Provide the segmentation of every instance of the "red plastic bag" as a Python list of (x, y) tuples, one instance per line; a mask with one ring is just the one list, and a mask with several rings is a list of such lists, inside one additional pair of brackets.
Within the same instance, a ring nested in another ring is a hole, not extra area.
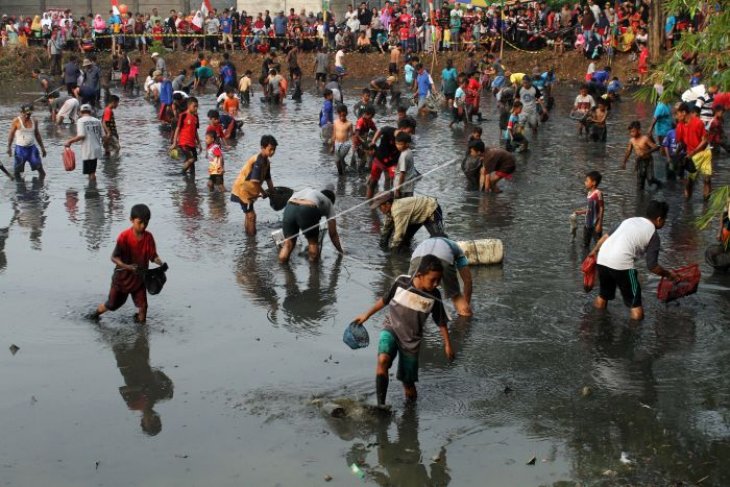
[(75, 170), (76, 164), (75, 154), (71, 148), (65, 147), (63, 154), (63, 161), (64, 167), (66, 171), (71, 171)]
[(675, 282), (663, 277), (662, 278), (657, 289), (657, 298), (661, 301), (666, 303), (696, 293), (701, 276), (701, 272), (698, 264), (694, 264), (674, 270), (680, 279)]
[(589, 254), (585, 259), (582, 264), (581, 270), (584, 274), (583, 279), (583, 286), (585, 292), (590, 292), (593, 288), (595, 284), (597, 273), (597, 259), (595, 255)]

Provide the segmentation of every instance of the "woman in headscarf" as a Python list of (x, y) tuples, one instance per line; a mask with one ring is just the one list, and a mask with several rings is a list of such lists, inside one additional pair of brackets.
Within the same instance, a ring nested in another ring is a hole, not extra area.
[(5, 28), (7, 35), (7, 42), (8, 46), (14, 46), (18, 44), (18, 31), (17, 24), (14, 18), (10, 17), (6, 23)]
[(93, 24), (94, 35), (99, 35), (104, 33), (106, 29), (106, 23), (103, 18), (100, 14), (97, 14), (94, 19)]
[(41, 17), (38, 15), (36, 15), (31, 22), (30, 27), (32, 38), (38, 40), (34, 42), (40, 42), (42, 35), (42, 30), (43, 30), (41, 22)]

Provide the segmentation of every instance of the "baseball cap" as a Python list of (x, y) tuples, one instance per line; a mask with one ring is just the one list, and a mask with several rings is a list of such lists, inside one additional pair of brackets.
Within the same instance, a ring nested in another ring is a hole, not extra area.
[(80, 106), (79, 111), (82, 112), (92, 112), (93, 110), (90, 104), (84, 104)]

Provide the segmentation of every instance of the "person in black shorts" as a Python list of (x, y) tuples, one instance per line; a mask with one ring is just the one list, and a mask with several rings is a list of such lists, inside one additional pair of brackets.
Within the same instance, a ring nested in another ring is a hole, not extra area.
[(340, 253), (344, 253), (337, 232), (334, 209), (335, 195), (333, 191), (328, 189), (318, 191), (306, 188), (293, 194), (286, 206), (283, 217), (283, 231), (285, 239), (281, 246), (278, 259), (282, 262), (287, 262), (296, 244), (297, 238), (301, 230), (308, 242), (308, 252), (310, 261), (317, 261), (321, 251), (319, 241), (320, 221), (323, 216), (327, 219), (328, 233), (333, 244)]
[(625, 305), (630, 308), (631, 319), (639, 321), (644, 317), (638, 273), (634, 266), (634, 262), (641, 254), (645, 254), (648, 269), (655, 274), (676, 281), (678, 277), (675, 272), (666, 269), (658, 264), (660, 241), (657, 231), (664, 226), (668, 212), (668, 203), (652, 200), (648, 205), (645, 217), (634, 217), (623, 221), (618, 227), (603, 235), (589, 255), (597, 256), (597, 266), (600, 285), (600, 292), (594, 303), (595, 308), (605, 309), (609, 300), (614, 300), (617, 286), (620, 291)]

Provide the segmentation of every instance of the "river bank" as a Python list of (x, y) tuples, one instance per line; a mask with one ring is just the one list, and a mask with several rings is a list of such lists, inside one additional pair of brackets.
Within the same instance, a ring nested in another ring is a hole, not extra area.
[[(513, 72), (531, 73), (534, 67), (544, 70), (554, 67), (559, 81), (580, 82), (584, 77), (589, 61), (581, 53), (570, 51), (559, 56), (551, 50), (533, 52), (506, 50), (503, 57), (503, 65)], [(0, 50), (0, 81), (10, 81), (27, 79), (34, 68), (45, 70), (49, 69), (49, 60), (44, 50), (36, 48), (26, 48), (14, 50)], [(377, 53), (362, 54), (358, 53), (348, 53), (345, 58), (345, 64), (349, 77), (357, 79), (367, 79), (380, 75), (387, 74), (389, 60), (387, 54)], [(422, 61), (432, 72), (439, 73), (448, 59), (452, 59), (458, 70), (463, 66), (466, 58), (466, 53), (461, 52), (440, 53), (434, 58), (432, 54), (422, 55)], [(635, 61), (631, 61), (627, 55), (618, 55), (611, 63), (613, 73), (624, 83), (638, 76)], [(249, 54), (236, 51), (231, 57), (240, 74), (249, 69), (257, 75), (260, 71), (263, 58), (261, 54)], [(197, 53), (180, 51), (163, 54), (169, 71), (175, 73), (193, 64), (197, 58)], [(306, 79), (313, 77), (314, 69), (314, 55), (309, 52), (299, 55), (299, 63)], [(132, 51), (129, 56), (133, 60), (139, 57), (142, 61), (140, 71), (140, 78), (144, 77), (147, 72), (154, 67), (154, 62), (149, 55), (142, 55), (137, 51)], [(103, 65), (109, 65), (111, 60), (109, 52), (97, 53), (99, 62)], [(214, 67), (222, 58), (222, 53), (207, 53)], [(602, 66), (607, 62), (604, 58), (596, 62), (597, 67)], [(64, 56), (64, 62), (72, 54), (67, 52)], [(282, 58), (282, 68), (287, 66)]]

